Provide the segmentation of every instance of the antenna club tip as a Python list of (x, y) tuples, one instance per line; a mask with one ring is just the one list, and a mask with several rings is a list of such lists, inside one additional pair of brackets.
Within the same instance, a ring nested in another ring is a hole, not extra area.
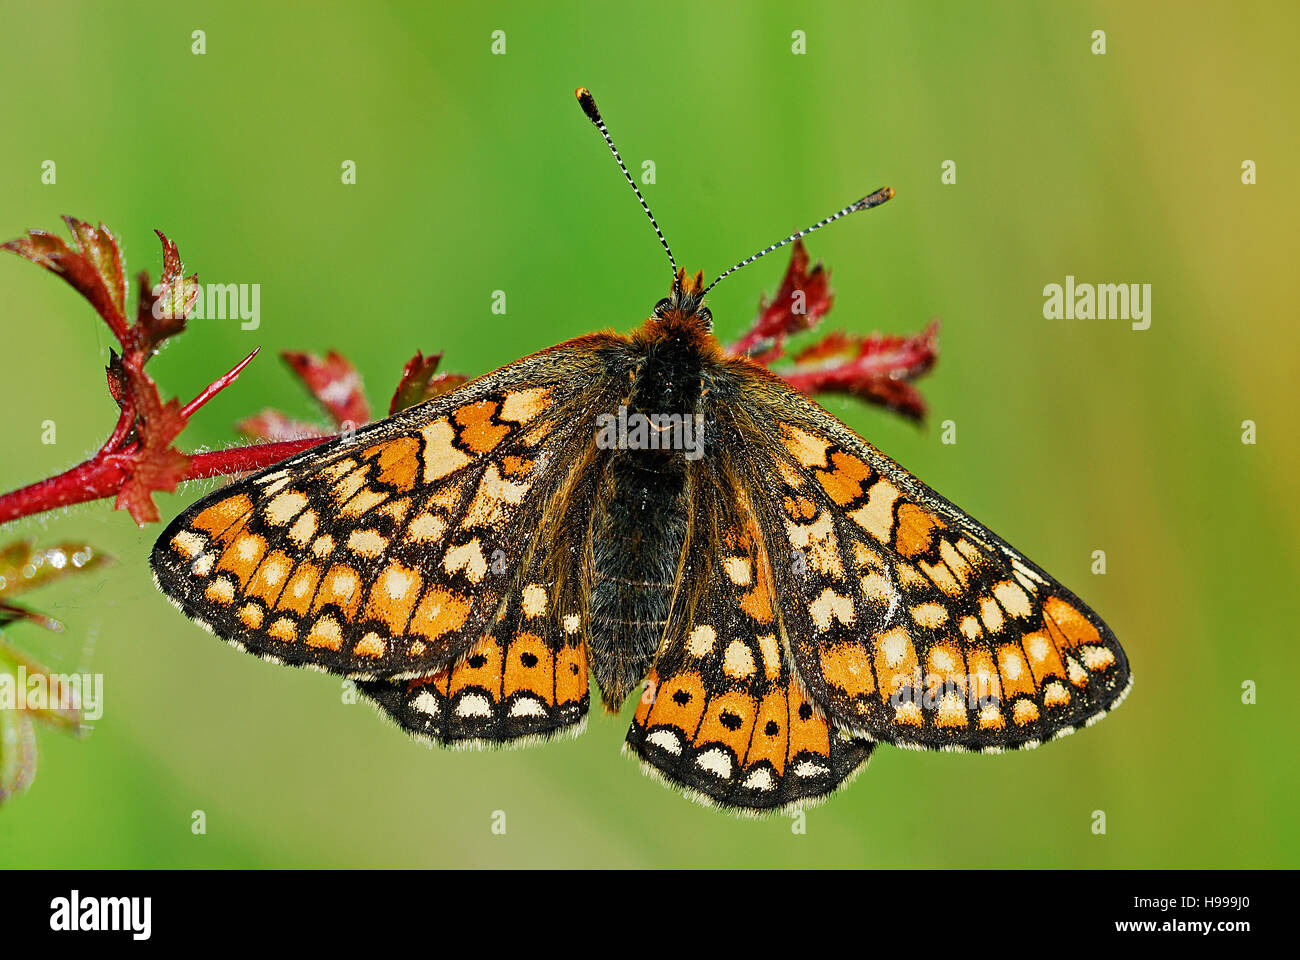
[(594, 123), (599, 123), (601, 118), (593, 97), (590, 91), (584, 87), (579, 87), (574, 91), (579, 104), (589, 119)]

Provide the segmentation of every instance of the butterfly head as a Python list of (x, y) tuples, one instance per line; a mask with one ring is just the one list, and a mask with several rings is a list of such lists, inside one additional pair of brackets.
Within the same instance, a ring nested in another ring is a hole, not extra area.
[(705, 288), (703, 271), (699, 271), (693, 276), (688, 275), (684, 268), (680, 268), (676, 271), (669, 296), (662, 299), (656, 304), (653, 315), (655, 319), (662, 321), (668, 320), (680, 323), (692, 323), (703, 327), (707, 332), (712, 332), (712, 313), (704, 304), (704, 294)]

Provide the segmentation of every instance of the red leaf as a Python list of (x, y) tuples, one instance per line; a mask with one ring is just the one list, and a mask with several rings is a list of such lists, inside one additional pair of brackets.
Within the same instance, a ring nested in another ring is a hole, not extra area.
[(308, 353), (283, 352), (283, 358), (337, 425), (351, 424), (358, 427), (371, 419), (368, 404), (362, 390), (360, 378), (353, 366), (336, 352), (330, 351), (324, 359)]
[(405, 366), (401, 379), (391, 400), (389, 411), (391, 415), (416, 404), (451, 391), (466, 382), (468, 378), (458, 374), (437, 374), (436, 369), (442, 358), (441, 352), (424, 358), (422, 352), (418, 352)]
[(128, 368), (128, 392), (136, 413), (135, 427), (137, 444), (133, 449), (117, 455), (127, 476), (118, 492), (115, 505), (117, 509), (127, 509), (138, 525), (157, 520), (159, 515), (152, 498), (153, 491), (172, 492), (184, 477), (190, 461), (189, 457), (170, 445), (186, 424), (180, 403), (174, 399), (163, 403), (151, 378), (140, 369)]
[(762, 350), (768, 361), (775, 358), (783, 341), (789, 336), (813, 328), (831, 308), (833, 301), (829, 288), (829, 274), (820, 263), (808, 271), (809, 257), (800, 239), (793, 243), (790, 263), (776, 295), (771, 301), (760, 300), (760, 314), (746, 335), (731, 348), (732, 352), (753, 355), (756, 349)]
[(793, 369), (780, 372), (789, 384), (806, 394), (833, 392), (851, 395), (898, 412), (912, 419), (920, 419), (927, 410), (920, 393), (908, 382), (930, 370), (937, 358), (937, 336), (939, 325), (935, 320), (919, 334), (907, 336), (873, 334), (866, 336), (834, 332), (795, 355)]
[(41, 230), (30, 230), (27, 236), (6, 243), (1, 246), (59, 275), (91, 303), (124, 347), (129, 343), (125, 314), (125, 279), (121, 254), (116, 239), (102, 223), (97, 229), (87, 222), (64, 216), (78, 246), (72, 249), (60, 238)]
[(154, 230), (163, 245), (164, 260), (161, 278), (157, 289), (150, 286), (148, 272), (141, 272), (137, 277), (139, 290), (136, 329), (141, 340), (140, 347), (149, 352), (155, 351), (162, 341), (185, 330), (186, 321), (193, 311), (199, 294), (197, 274), (184, 278), (184, 268), (175, 244), (160, 231)]

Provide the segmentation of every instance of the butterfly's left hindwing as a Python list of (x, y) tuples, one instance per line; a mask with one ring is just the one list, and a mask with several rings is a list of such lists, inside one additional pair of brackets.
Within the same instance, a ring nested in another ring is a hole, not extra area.
[(544, 514), (563, 510), (554, 500), (591, 441), (595, 416), (612, 403), (598, 348), (612, 338), (595, 335), (525, 358), (445, 396), (421, 404), (208, 495), (177, 517), (157, 541), (151, 560), (159, 586), (185, 614), (236, 645), (275, 661), (315, 667), (355, 678), (428, 676), (456, 662), (476, 643), (495, 616), (528, 551), (529, 537)]
[(585, 453), (572, 462), (562, 491), (551, 499), (553, 509), (543, 514), (528, 538), (529, 556), (512, 581), (497, 617), (461, 659), (437, 674), (405, 680), (361, 682), (359, 688), (406, 731), (418, 739), (450, 746), (485, 746), (510, 745), (581, 732), (589, 705), (587, 638), (590, 615), (591, 520), (593, 499), (601, 478), (603, 454), (588, 444)]
[(824, 410), (770, 376), (750, 377), (745, 401), (723, 412), (742, 441), (744, 485), (753, 491), (773, 560), (779, 606), (793, 663), (810, 694), (838, 726), (899, 746), (984, 750), (1032, 746), (1096, 721), (1121, 700), (1131, 682), (1127, 661), (1111, 630), (1086, 605), (1024, 556), (861, 439)]

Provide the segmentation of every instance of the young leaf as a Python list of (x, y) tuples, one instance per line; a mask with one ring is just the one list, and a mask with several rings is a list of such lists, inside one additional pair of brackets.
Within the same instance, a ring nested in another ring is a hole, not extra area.
[(440, 352), (426, 357), (418, 351), (415, 356), (405, 364), (401, 378), (390, 403), (389, 411), (391, 415), (416, 404), (448, 392), (467, 382), (468, 378), (462, 375), (449, 373), (437, 374), (436, 370), (443, 356)]

